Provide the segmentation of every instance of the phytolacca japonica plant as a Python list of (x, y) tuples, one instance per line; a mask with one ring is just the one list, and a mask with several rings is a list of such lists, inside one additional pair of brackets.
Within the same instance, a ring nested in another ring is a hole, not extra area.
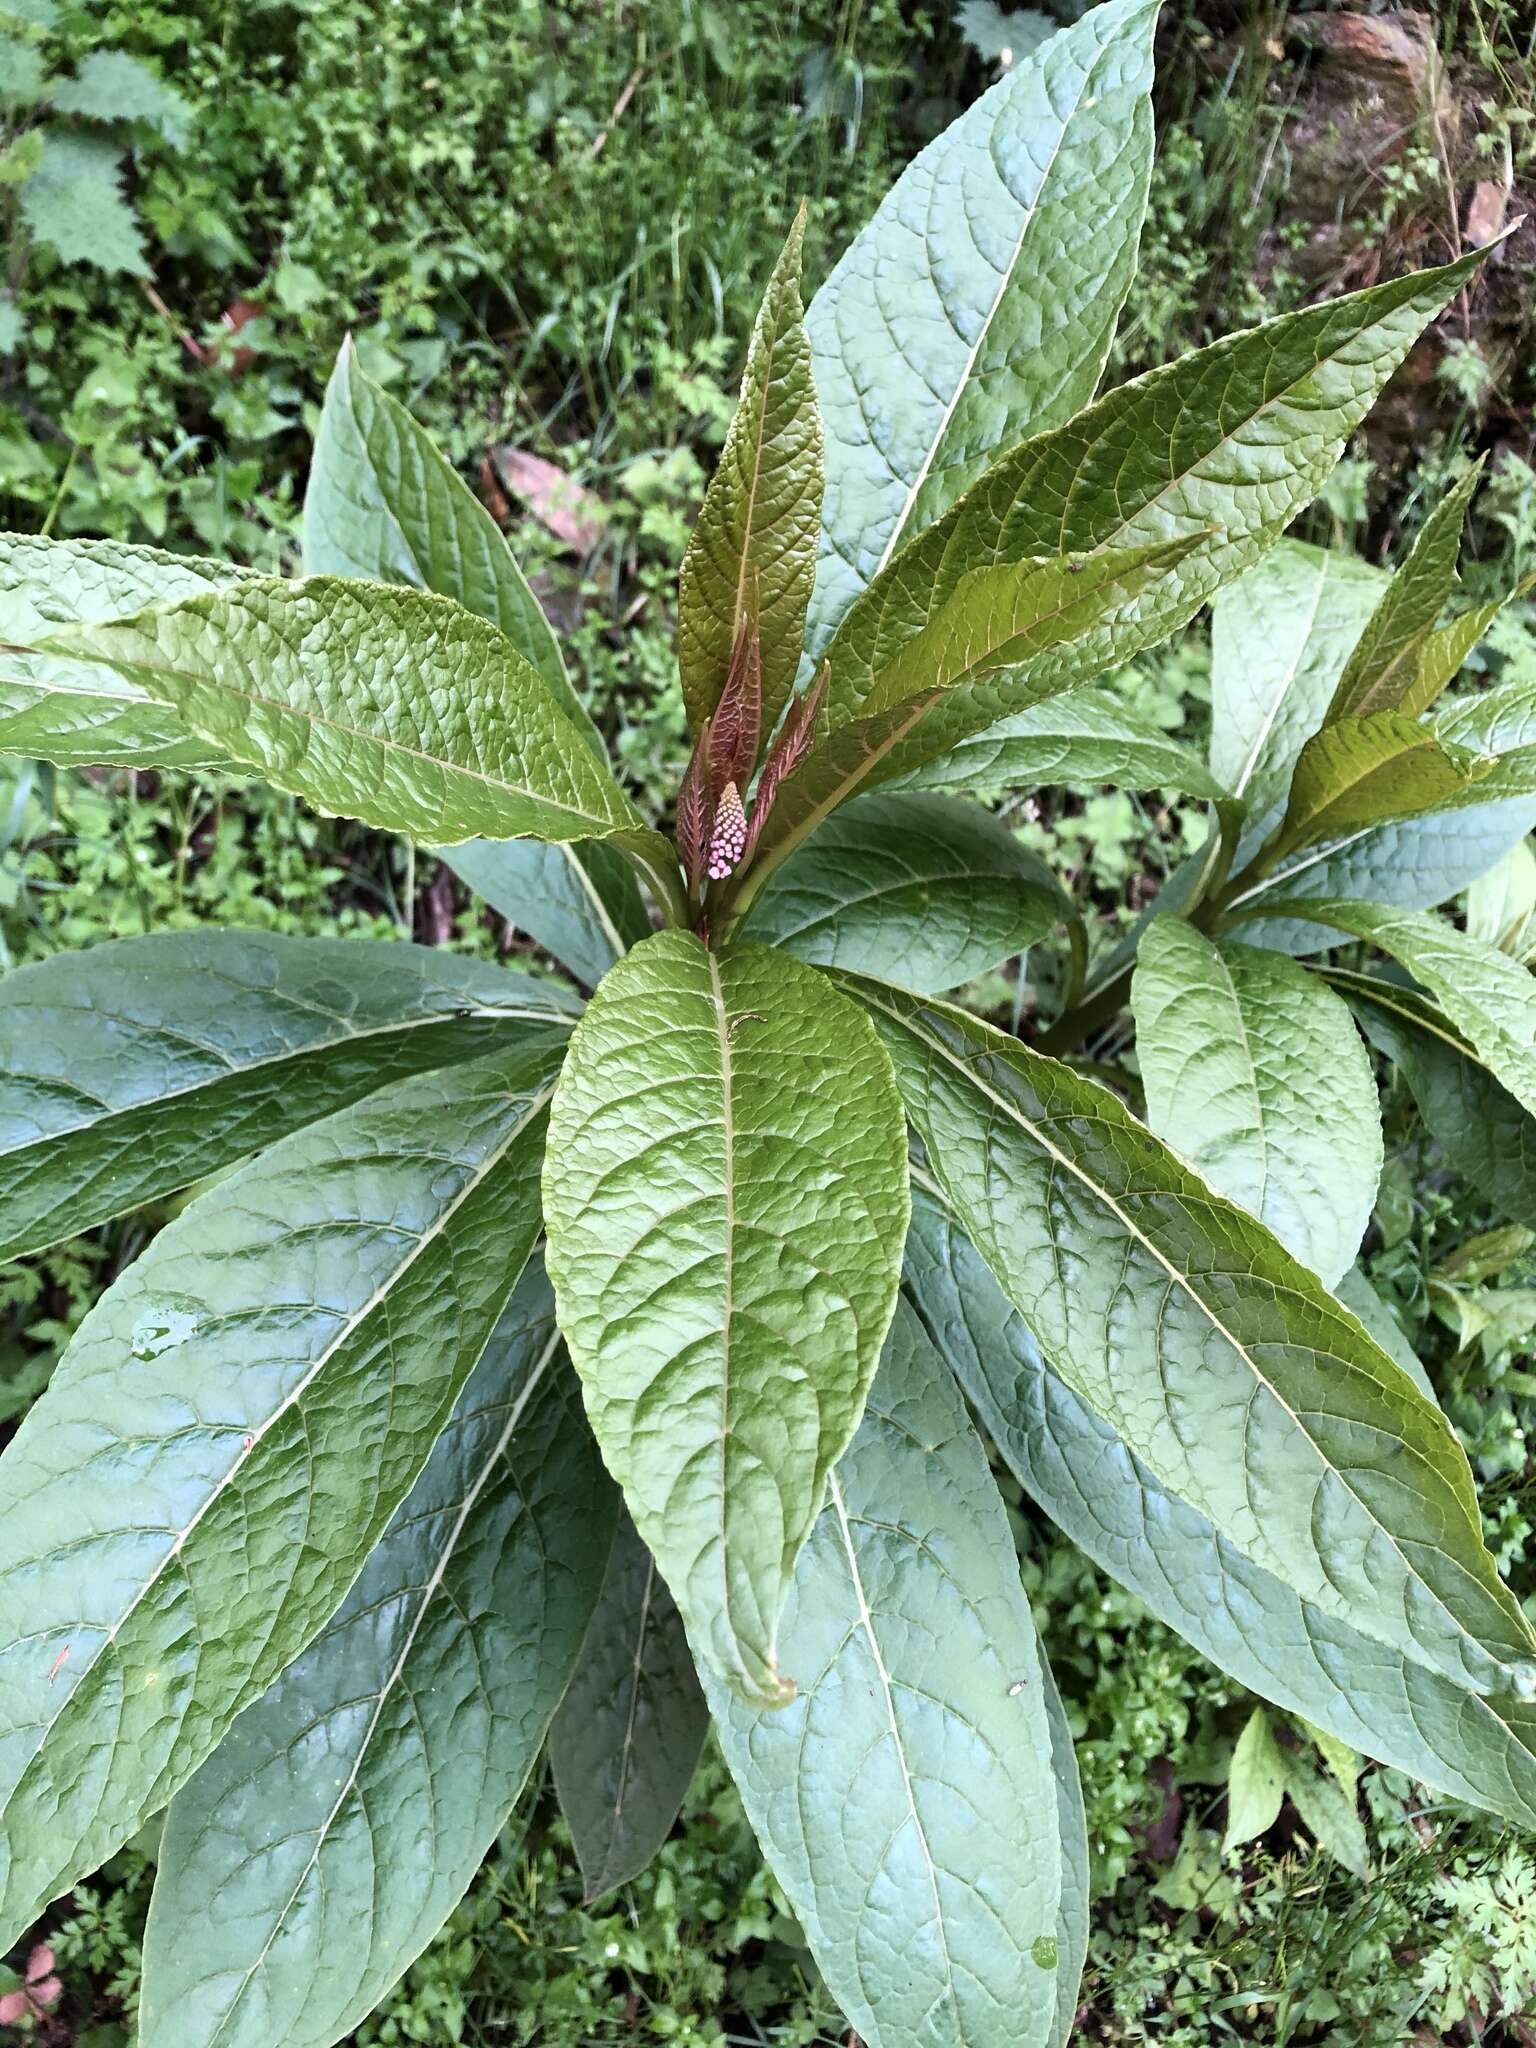
[[(1280, 541), (1425, 323), (1476, 275), (1477, 254), (1242, 332), (1094, 401), (1147, 196), (1152, 0), (1113, 0), (1042, 46), (917, 160), (803, 314), (795, 235), (766, 292), (736, 416), (681, 576), (679, 665), (696, 747), (677, 806), (678, 855), (623, 791), (501, 535), (401, 408), (340, 359), (316, 447), (300, 581), (92, 542), (6, 542), (2, 744), (58, 762), (249, 769), (322, 808), (420, 839), (543, 943), (593, 995), (418, 948), (209, 931), (127, 941), (24, 969), (3, 982), (6, 1251), (19, 1255), (243, 1162), (184, 1207), (102, 1297), (0, 1464), (0, 1882), (6, 1937), (164, 1809), (142, 1999), (147, 2048), (335, 2042), (444, 1923), (544, 1746), (594, 1891), (637, 1871), (669, 1828), (710, 1717), (766, 1853), (850, 2022), (875, 2048), (1060, 2043), (1070, 2029), (1086, 1935), (1086, 1842), (1072, 1746), (1034, 1630), (982, 1435), (1075, 1540), (1234, 1676), (1325, 1734), (1526, 1825), (1536, 1824), (1536, 1638), (1484, 1547), (1467, 1459), (1354, 1260), (1382, 1158), (1375, 1069), (1351, 1017), (1402, 1071), (1447, 1153), (1510, 1214), (1536, 1223), (1536, 1071), (1530, 977), (1516, 959), (1432, 913), (1536, 820), (1536, 700), (1527, 683), (1441, 700), (1491, 613), (1443, 620), (1469, 478), (1391, 577)], [(1126, 950), (1092, 972), (1070, 903), (992, 816), (940, 790), (972, 780), (1172, 786), (1209, 803), (1212, 833)], [(1216, 602), (1213, 754), (1199, 762), (1100, 682)], [(1065, 922), (1073, 967), (1043, 1052), (937, 999)], [(1120, 1045), (1130, 999), (1149, 1123), (1071, 1058)]]

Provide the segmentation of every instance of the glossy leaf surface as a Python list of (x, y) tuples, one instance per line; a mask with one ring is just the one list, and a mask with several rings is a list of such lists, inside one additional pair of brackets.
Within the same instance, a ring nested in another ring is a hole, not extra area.
[(1151, 38), (1158, 11), (1155, 0), (1112, 0), (1025, 57), (911, 163), (815, 296), (808, 317), (816, 383), (827, 427), (827, 495), (807, 649), (817, 657), (849, 605), (905, 538), (932, 522), (978, 477), (999, 450), (1067, 420), (1092, 398), (1133, 271), (1152, 157)]
[(1289, 850), (1436, 809), (1481, 794), (1491, 763), (1466, 749), (1445, 745), (1420, 722), (1391, 711), (1334, 720), (1305, 742), (1297, 759), (1286, 813), (1280, 828), (1280, 843)]
[(1162, 1485), (1108, 1423), (1051, 1368), (981, 1258), (937, 1202), (920, 1191), (916, 1193), (904, 1286), (1011, 1469), (1067, 1536), (1204, 1654), (1244, 1685), (1363, 1752), (1527, 1828), (1536, 1826), (1536, 1704), (1477, 1694), (1401, 1655), (1297, 1594), (1279, 1578), (1255, 1565), (1190, 1503)]
[(70, 628), (52, 644), (99, 659), (170, 700), (190, 728), (273, 783), (325, 810), (437, 844), (475, 836), (580, 839), (643, 831), (643, 821), (538, 675), (496, 628), (449, 600), (425, 593), (324, 577), (292, 582), (264, 578), (128, 620)]
[(803, 1678), (803, 1694), (782, 1712), (764, 1715), (705, 1677), (719, 1738), (771, 1867), (795, 1910), (832, 1992), (868, 2048), (1040, 2048), (1057, 2038), (1061, 1841), (1053, 1739), (1036, 1640), (1005, 1513), (966, 1409), (910, 1309), (899, 1309), (859, 1433), (829, 1480), (826, 1503), (797, 1565), (783, 1632), (784, 1655)]
[(10, 1258), (75, 1234), (212, 1173), (396, 1079), (569, 1028), (577, 1006), (556, 986), (416, 945), (206, 929), (121, 940), (31, 964), (0, 979), (0, 1161), (7, 1189), (0, 1210), (0, 1258)]
[(563, 1814), (571, 1831), (589, 1903), (644, 1871), (667, 1837), (680, 1811), (708, 1731), (709, 1716), (676, 1607), (652, 1557), (622, 1513), (583, 1654), (550, 1731), (550, 1758)]
[(758, 946), (714, 955), (690, 935), (668, 930), (638, 945), (604, 980), (574, 1035), (554, 1106), (544, 1195), (551, 1277), (596, 1434), (637, 1526), (667, 1579), (699, 1654), (760, 1706), (791, 1697), (795, 1673), (780, 1670), (775, 1637), (794, 1562), (820, 1506), (826, 1475), (855, 1430), (892, 1308), (908, 1211), (905, 1125), (887, 1060), (867, 1020), (814, 969)]
[(1158, 916), (1141, 936), (1131, 990), (1149, 1126), (1215, 1188), (1259, 1219), (1331, 1288), (1352, 1265), (1372, 1210), (1384, 1155), (1380, 1115), (1372, 1066), (1342, 1000), (1315, 977), (1278, 954), (1208, 939), (1180, 920)]
[(527, 1269), (432, 1454), (332, 1621), (247, 1711), (169, 1808), (146, 1940), (141, 2032), (164, 2048), (330, 2048), (374, 2007), (457, 1905), (523, 1786), (578, 1653), (600, 1584), (615, 1508), (557, 1332), (542, 1266)]
[(406, 1081), (280, 1142), (182, 1213), (96, 1303), (0, 1462), (10, 1510), (0, 1537), (0, 1934), (8, 1945), (44, 1903), (101, 1862), (193, 1774), (236, 1718), (328, 1621), (427, 1457), (494, 1325), (539, 1228), (538, 1171), (554, 1063), (548, 1055), (501, 1054)]
[(1061, 918), (1064, 899), (1049, 872), (1006, 827), (978, 806), (936, 795), (877, 792), (840, 810), (777, 871), (754, 904), (748, 929), (753, 938), (785, 949), (808, 961), (877, 975), (922, 992), (951, 989), (1023, 951), (1050, 931)]
[(857, 988), (891, 1052), (904, 1099), (946, 1196), (1054, 1366), (1156, 1473), (1254, 1561), (1309, 1600), (1404, 1655), (1484, 1693), (1536, 1686), (1536, 1639), (1484, 1548), (1471, 1473), (1446, 1420), (1313, 1276), (1260, 1224), (1210, 1189), (1103, 1088), (951, 1008), (862, 982)]

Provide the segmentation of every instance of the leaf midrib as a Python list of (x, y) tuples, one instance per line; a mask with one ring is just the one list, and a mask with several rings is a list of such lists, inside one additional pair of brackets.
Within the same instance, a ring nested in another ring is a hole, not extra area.
[(117, 1620), (104, 1632), (79, 1680), (61, 1700), (55, 1714), (41, 1725), (35, 1746), (0, 1807), (0, 1813), (7, 1812), (34, 1770), (55, 1727), (81, 1695), (107, 1650), (111, 1649), (136, 1611), (181, 1554), (187, 1541), (239, 1472), (246, 1469), (275, 1424), (302, 1398), (341, 1348), (378, 1308), (465, 1203), (504, 1160), (514, 1143), (549, 1105), (556, 1085), (552, 1082), (527, 1101), (523, 1113), (430, 1226), (416, 1240), (408, 1254), (335, 1333), (303, 1375), (250, 1435), (252, 1440), (213, 1485), (185, 1527), (180, 1530)]
[[(1117, 1217), (1127, 1236), (1142, 1246), (1217, 1331), (1291, 1420), (1299, 1437), (1309, 1445), (1323, 1470), (1336, 1479), (1399, 1558), (1412, 1583), (1421, 1587), (1451, 1624), (1455, 1638), (1469, 1640), (1494, 1662), (1507, 1667), (1507, 1659), (1488, 1650), (1448, 1609), (1443, 1598), (1403, 1554), (1400, 1544), (1356, 1491), (1340, 1467), (1327, 1458), (1293, 1407), (1281, 1396), (1242, 1343), (1167, 1256), (1128, 1217), (1110, 1192), (1089, 1176), (1083, 1168), (1056, 1147), (1018, 1106), (988, 1086), (972, 1068), (964, 1064), (935, 1036), (921, 1029), (914, 1021), (880, 1003), (886, 1014), (943, 1060), (992, 1103), (1005, 1120), (1015, 1121), (1032, 1140)], [(1471, 1579), (1485, 1598), (1495, 1598), (1480, 1580)], [(862, 992), (866, 1001), (875, 1002), (879, 999), (867, 988)], [(1472, 1578), (1465, 1565), (1453, 1559), (1459, 1571)]]
[(562, 1340), (556, 1327), (509, 1407), (507, 1418), (460, 1505), (426, 1581), (400, 1651), (377, 1694), (373, 1711), (358, 1743), (354, 1759), (323, 1822), (317, 1830), (314, 1847), (281, 1909), (273, 1918), (271, 1928), (259, 1954), (244, 1973), (211, 2034), (207, 2035), (207, 2048), (216, 2048), (249, 1984), (265, 1960), (317, 1864), (341, 1808), (355, 1787), (388, 1699), (398, 1683), (472, 1511), (495, 1470)]

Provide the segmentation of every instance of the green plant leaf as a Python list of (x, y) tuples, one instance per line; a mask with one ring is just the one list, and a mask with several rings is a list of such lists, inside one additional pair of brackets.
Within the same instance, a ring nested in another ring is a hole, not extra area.
[(1451, 700), (1444, 705), (1435, 720), (1436, 735), (1447, 744), (1463, 746), (1497, 758), (1486, 787), (1496, 796), (1536, 794), (1536, 682), (1518, 677), (1487, 691)]
[(556, 1095), (544, 1193), (550, 1272), (598, 1441), (703, 1657), (757, 1704), (783, 1704), (794, 1688), (777, 1664), (776, 1633), (795, 1558), (819, 1509), (827, 1473), (855, 1430), (892, 1308), (908, 1211), (905, 1126), (887, 1061), (867, 1020), (814, 969), (758, 946), (715, 955), (687, 934), (669, 930), (642, 942), (609, 973), (578, 1026)]
[(1332, 1288), (1353, 1264), (1373, 1206), (1384, 1153), (1373, 1068), (1343, 1002), (1315, 977), (1279, 955), (1223, 941), (1216, 945), (1179, 919), (1159, 916), (1148, 925), (1138, 947), (1131, 997), (1149, 1125), (1215, 1188), (1265, 1223), (1288, 1249)]
[(800, 294), (800, 265), (804, 220), (803, 207), (770, 280), (753, 332), (737, 409), (680, 568), (678, 651), (684, 701), (695, 733), (716, 708), (740, 637), (760, 632), (762, 731), (769, 734), (792, 691), (814, 577), (824, 475), (822, 429)]
[(0, 980), (0, 1163), (7, 1191), (0, 1207), (0, 1259), (10, 1259), (76, 1234), (197, 1180), (404, 1076), (569, 1031), (577, 1006), (558, 986), (406, 943), (294, 938), (253, 931), (205, 929), (125, 939), (27, 965)]
[(604, 841), (550, 844), (534, 840), (499, 841), (479, 839), (438, 850), (450, 869), (497, 911), (553, 955), (587, 988), (593, 988), (621, 953), (650, 933), (651, 926), (632, 868)]
[(278, 1144), (184, 1211), (97, 1302), (0, 1462), (10, 1509), (0, 1536), (0, 1940), (8, 1947), (43, 1904), (95, 1868), (189, 1779), (234, 1721), (331, 1617), (427, 1457), (495, 1323), (539, 1229), (538, 1169), (556, 1058), (546, 1051), (489, 1057), (399, 1083)]
[(1438, 1399), (1422, 1363), (1411, 1347), (1395, 1311), (1390, 1308), (1361, 1269), (1357, 1265), (1332, 1286), (1332, 1292), (1358, 1318), (1369, 1334), (1404, 1370), (1427, 1399), (1433, 1402)]
[(1467, 893), (1466, 921), (1469, 936), (1523, 958), (1536, 932), (1536, 848), (1530, 839), (1523, 839), (1496, 865), (1472, 884)]
[(879, 792), (846, 806), (777, 870), (751, 910), (751, 937), (781, 947), (810, 962), (875, 974), (923, 993), (953, 988), (1026, 949), (1055, 927), (1067, 906), (1050, 872), (1004, 825), (976, 805), (932, 794)]
[(1373, 1044), (1399, 1066), (1429, 1130), (1459, 1175), (1479, 1189), (1502, 1214), (1536, 1228), (1536, 1122), (1443, 1014), (1421, 994), (1382, 977), (1329, 968), (1326, 977), (1345, 996)]
[(1246, 798), (1255, 822), (1263, 826), (1285, 797), (1301, 746), (1320, 727), (1338, 681), (1388, 582), (1384, 573), (1353, 556), (1282, 540), (1252, 567), (1217, 593), (1212, 606), (1212, 727), (1209, 758), (1212, 771), (1234, 794)]
[(1388, 710), (1334, 721), (1304, 742), (1296, 764), (1287, 809), (1278, 832), (1277, 849), (1283, 856), (1304, 846), (1440, 808), (1468, 796), (1482, 797), (1492, 762), (1461, 747), (1447, 745), (1416, 720)]
[(1460, 671), (1467, 658), (1508, 604), (1527, 598), (1536, 588), (1536, 572), (1519, 581), (1506, 595), (1470, 609), (1428, 634), (1419, 648), (1417, 673), (1411, 700), (1420, 709), (1430, 707)]
[[(1282, 861), (1268, 878), (1243, 890), (1228, 908), (1244, 916), (1243, 940), (1296, 953), (1318, 952), (1333, 943), (1324, 924), (1300, 921), (1310, 899), (1347, 897), (1410, 909), (1426, 909), (1455, 897), (1536, 826), (1536, 799), (1521, 797), (1454, 807), (1391, 824), (1364, 828), (1340, 840), (1311, 846)], [(1293, 916), (1269, 915), (1267, 905), (1288, 900)]]
[(511, 1811), (577, 1659), (601, 1581), (615, 1507), (560, 1343), (547, 1283), (536, 1260), (524, 1274), (430, 1457), (334, 1618), (235, 1725), (169, 1807), (146, 1936), (140, 2032), (165, 2048), (329, 2048), (363, 2019), (447, 1919)]
[(1224, 1855), (1267, 1832), (1278, 1818), (1286, 1789), (1284, 1761), (1263, 1707), (1255, 1708), (1239, 1736), (1231, 1762), (1228, 1784), (1228, 1821), (1222, 1845)]
[(1092, 1897), (1089, 1851), (1083, 1793), (1070, 1726), (1049, 1664), (1042, 1650), (1037, 1661), (1050, 1732), (1057, 1797), (1061, 1860), (1056, 2013), (1047, 2048), (1065, 2048), (1073, 2033), (1081, 1979), (1087, 1958)]
[(258, 579), (129, 619), (63, 629), (49, 649), (99, 659), (172, 702), (189, 728), (275, 785), (330, 812), (439, 844), (475, 836), (574, 839), (645, 835), (643, 820), (532, 668), (496, 628), (449, 600), (427, 593), (329, 578)]
[(1026, 1490), (1082, 1550), (1236, 1681), (1360, 1751), (1527, 1828), (1536, 1827), (1536, 1705), (1504, 1696), (1485, 1698), (1391, 1651), (1253, 1564), (1188, 1502), (1164, 1487), (1118, 1435), (1049, 1367), (989, 1270), (939, 1202), (919, 1186), (907, 1248), (904, 1291), (957, 1376), (1000, 1453)]
[(783, 1629), (784, 1656), (803, 1677), (803, 1694), (781, 1713), (765, 1716), (704, 1675), (720, 1741), (763, 1849), (849, 2022), (871, 2048), (1038, 2048), (1057, 2039), (1058, 1967), (1076, 1944), (1061, 1934), (1062, 1855), (1053, 1735), (1040, 1656), (1005, 1514), (965, 1408), (909, 1309), (899, 1308), (860, 1430), (828, 1481), (826, 1502), (796, 1569)]
[(60, 82), (50, 95), (54, 112), (105, 122), (138, 122), (153, 127), (172, 148), (183, 147), (193, 111), (187, 100), (140, 61), (123, 50), (95, 49), (81, 57), (75, 77)]
[(981, 566), (1185, 541), (1190, 549), (1176, 567), (1081, 638), (1071, 651), (1078, 681), (1169, 635), (1261, 555), (1320, 488), (1354, 429), (1426, 323), (1470, 279), (1485, 251), (1448, 265), (1370, 288), (1235, 334), (1113, 391), (1064, 426), (1036, 437), (998, 462), (934, 525), (907, 544), (848, 611), (828, 652), (827, 712), (833, 724), (856, 716), (868, 687), (948, 606), (962, 578)]
[(561, 1807), (572, 1834), (589, 1904), (645, 1870), (676, 1822), (708, 1731), (709, 1717), (675, 1603), (627, 1515), (622, 1514), (582, 1657), (550, 1730), (550, 1758)]
[(852, 601), (906, 539), (942, 514), (1004, 447), (1066, 421), (1093, 397), (1134, 267), (1154, 144), (1150, 100), (1155, 0), (1112, 0), (1022, 60), (911, 163), (816, 295), (807, 315), (816, 382), (827, 427), (827, 493), (816, 588), (808, 624), (808, 652), (817, 658)]
[(138, 220), (123, 194), (122, 175), (125, 150), (110, 140), (65, 126), (51, 126), (43, 132), (41, 153), (36, 167), (19, 190), (19, 212), (31, 237), (68, 263), (83, 262), (108, 274), (122, 273), (147, 279), (151, 273)]
[[(1124, 612), (1137, 596), (1171, 575), (1196, 543), (1184, 540), (1151, 548), (1011, 565), (1007, 573), (1014, 587), (1012, 618), (1033, 622), (1014, 639), (1027, 638), (1035, 658), (1023, 669), (997, 670), (957, 631), (941, 630), (921, 661), (910, 654), (882, 685), (882, 693), (911, 690), (876, 713), (848, 721), (823, 734), (805, 760), (782, 781), (763, 833), (754, 873), (758, 881), (842, 802), (861, 789), (905, 777), (1004, 717), (1081, 680), (1079, 653), (1103, 615)], [(975, 587), (959, 593), (962, 608)]]
[(304, 504), (304, 567), (308, 574), (360, 578), (437, 592), (500, 628), (516, 650), (540, 675), (557, 702), (601, 757), (602, 740), (570, 682), (556, 637), (495, 521), (406, 408), (362, 373), (350, 336), (341, 348), (328, 384), (316, 437)]
[(1295, 1752), (1281, 1752), (1284, 1790), (1317, 1843), (1355, 1876), (1363, 1880), (1369, 1876), (1369, 1851), (1364, 1826), (1360, 1819), (1355, 1798), (1334, 1779), (1320, 1774), (1303, 1756)]
[(1306, 904), (1306, 916), (1387, 951), (1431, 995), (1487, 1068), (1528, 1114), (1536, 1115), (1536, 980), (1524, 966), (1433, 915), (1393, 910), (1383, 906), (1333, 900)]
[[(892, 1054), (899, 1086), (944, 1193), (1059, 1373), (1131, 1444), (1160, 1480), (1205, 1514), (1247, 1556), (1317, 1605), (1410, 1658), (1484, 1693), (1536, 1687), (1536, 1638), (1484, 1547), (1471, 1470), (1444, 1418), (1309, 1272), (1263, 1226), (1207, 1187), (1106, 1090), (954, 1009), (866, 981), (855, 986)], [(1398, 1476), (1410, 1459), (1416, 1476), (1411, 1489)]]
[(106, 541), (52, 540), (30, 535), (0, 534), (0, 750), (78, 767), (112, 762), (138, 766), (223, 768), (229, 765), (219, 751), (187, 732), (176, 713), (102, 663), (34, 652), (58, 627), (128, 617), (146, 608), (221, 589), (250, 573), (219, 561)]
[(1082, 688), (1051, 697), (973, 735), (949, 753), (914, 770), (903, 780), (906, 787), (929, 788), (1114, 784), (1129, 790), (1169, 789), (1208, 800), (1227, 794), (1221, 784), (1188, 748), (1123, 703), (1119, 689)]
[(1482, 478), (1483, 462), (1479, 460), (1433, 509), (1387, 587), (1342, 672), (1326, 715), (1327, 724), (1389, 710), (1418, 715), (1433, 700), (1420, 689), (1422, 650), (1455, 586), (1457, 561), (1468, 504)]

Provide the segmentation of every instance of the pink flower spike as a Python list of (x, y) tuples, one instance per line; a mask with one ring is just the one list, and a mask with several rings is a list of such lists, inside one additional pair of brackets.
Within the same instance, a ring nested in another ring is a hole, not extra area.
[(710, 879), (716, 881), (724, 880), (732, 873), (744, 850), (746, 840), (747, 824), (739, 792), (734, 782), (728, 782), (721, 794), (712, 829), (708, 852), (707, 872)]

